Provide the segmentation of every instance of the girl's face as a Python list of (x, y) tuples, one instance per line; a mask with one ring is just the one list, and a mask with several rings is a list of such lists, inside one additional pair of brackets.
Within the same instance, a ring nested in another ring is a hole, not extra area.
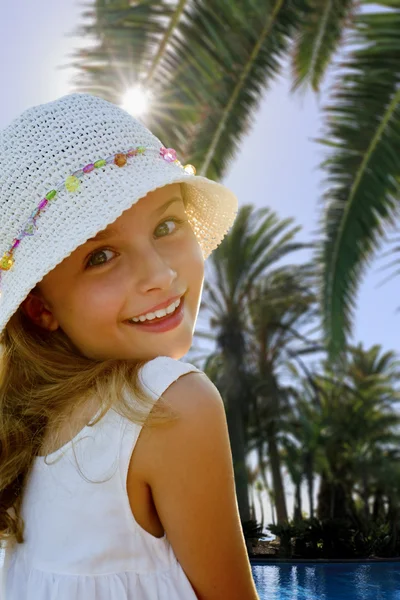
[[(198, 313), (204, 277), (204, 263), (201, 249), (186, 216), (180, 184), (172, 184), (151, 192), (125, 212), (102, 232), (79, 247), (44, 277), (35, 290), (23, 303), (23, 309), (34, 322), (52, 331), (60, 327), (81, 352), (87, 357), (102, 360), (111, 359), (150, 359), (160, 355), (181, 358), (189, 350)], [(170, 299), (183, 296), (183, 318), (177, 326), (169, 330), (156, 332), (128, 322), (130, 318), (151, 312), (152, 308)]]

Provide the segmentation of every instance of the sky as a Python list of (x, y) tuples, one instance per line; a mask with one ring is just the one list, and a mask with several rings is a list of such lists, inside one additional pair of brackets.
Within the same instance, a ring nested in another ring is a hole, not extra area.
[[(331, 80), (327, 79), (320, 97), (312, 93), (302, 95), (290, 93), (290, 73), (287, 67), (282, 74), (265, 92), (253, 120), (252, 126), (241, 144), (240, 150), (232, 162), (223, 183), (235, 192), (241, 205), (250, 203), (258, 207), (270, 206), (281, 218), (292, 217), (303, 227), (300, 239), (309, 242), (317, 228), (323, 173), (318, 167), (324, 156), (322, 147), (312, 140), (321, 133), (323, 122), (321, 107), (328, 101), (327, 89)], [(21, 112), (31, 106), (50, 101), (73, 91), (71, 79), (74, 71), (64, 67), (71, 62), (69, 54), (83, 42), (71, 34), (81, 22), (82, 7), (75, 0), (51, 1), (14, 0), (3, 4), (0, 10), (0, 50), (1, 60), (0, 130)], [(398, 332), (400, 315), (395, 312), (400, 303), (398, 299), (399, 279), (378, 287), (385, 275), (377, 270), (386, 260), (380, 259), (373, 262), (361, 286), (357, 299), (353, 342), (362, 342), (367, 346), (378, 343), (386, 350), (400, 351)], [(169, 140), (162, 140), (167, 146)]]

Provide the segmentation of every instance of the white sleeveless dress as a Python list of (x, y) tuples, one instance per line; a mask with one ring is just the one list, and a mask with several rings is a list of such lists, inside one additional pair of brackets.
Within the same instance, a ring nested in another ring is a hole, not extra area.
[[(162, 538), (156, 538), (141, 527), (133, 517), (126, 489), (126, 482), (130, 458), (142, 428), (110, 409), (96, 425), (84, 427), (71, 441), (47, 457), (37, 457), (23, 492), (22, 515), (25, 525), (24, 542), (6, 550), (1, 583), (2, 587), (1, 600), (196, 600), (196, 595), (165, 534)], [(192, 371), (202, 372), (191, 364), (162, 356), (149, 361), (140, 371), (139, 377), (147, 392), (155, 401), (180, 376)]]

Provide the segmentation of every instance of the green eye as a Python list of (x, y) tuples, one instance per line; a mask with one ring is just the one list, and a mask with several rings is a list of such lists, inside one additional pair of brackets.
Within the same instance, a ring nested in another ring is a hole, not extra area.
[(112, 252), (111, 250), (107, 250), (103, 249), (95, 252), (90, 256), (88, 261), (86, 264), (87, 267), (99, 266), (108, 262), (106, 257), (106, 253), (109, 252), (113, 253)]
[[(167, 237), (173, 234), (180, 224), (181, 225), (187, 221), (173, 217), (167, 219), (161, 223), (156, 227), (155, 232), (156, 237)], [(107, 253), (115, 254), (115, 252), (111, 250), (107, 249), (101, 249), (92, 253), (89, 257), (86, 263), (85, 268), (97, 267), (108, 263), (113, 258), (107, 259)], [(172, 222), (174, 226), (169, 226)]]
[[(180, 220), (176, 218), (170, 218), (158, 225), (155, 231), (160, 231), (162, 232), (160, 236), (157, 237), (165, 237), (170, 234), (176, 229), (176, 225), (183, 223), (184, 221)], [(174, 223), (175, 227), (171, 231), (168, 225), (168, 223)]]

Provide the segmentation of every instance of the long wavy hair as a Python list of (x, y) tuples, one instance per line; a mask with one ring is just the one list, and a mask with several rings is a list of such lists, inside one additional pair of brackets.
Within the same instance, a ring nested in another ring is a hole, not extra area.
[[(11, 542), (23, 543), (24, 526), (20, 509), (24, 484), (43, 442), (44, 432), (49, 440), (56, 439), (60, 428), (68, 422), (67, 407), (69, 413), (80, 409), (94, 392), (97, 396), (100, 414), (91, 424), (97, 423), (111, 407), (134, 423), (151, 428), (179, 418), (172, 408), (162, 397), (156, 402), (147, 395), (140, 384), (138, 377), (139, 369), (148, 361), (118, 360), (114, 359), (102, 361), (90, 359), (80, 353), (61, 328), (51, 333), (36, 326), (19, 307), (8, 323), (0, 339), (1, 348), (0, 365), (0, 547)], [(126, 389), (135, 396), (136, 402), (129, 402), (130, 394), (125, 393)]]

